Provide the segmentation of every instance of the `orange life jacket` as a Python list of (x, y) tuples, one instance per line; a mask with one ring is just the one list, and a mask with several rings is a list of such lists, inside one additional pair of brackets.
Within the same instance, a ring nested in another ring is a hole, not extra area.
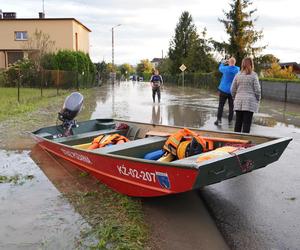
[(169, 136), (169, 137), (162, 148), (176, 156), (177, 154), (177, 149), (179, 145), (185, 137), (192, 137), (196, 139), (198, 143), (202, 146), (203, 150), (203, 152), (210, 150), (210, 147), (206, 144), (208, 144), (206, 140), (204, 140), (201, 136), (194, 132), (186, 128), (182, 128), (184, 129), (181, 129), (175, 133)]
[(126, 138), (127, 137), (117, 134), (111, 134), (107, 135), (100, 135), (94, 139), (92, 143), (89, 147), (88, 149), (92, 149), (101, 148), (106, 146), (110, 144), (118, 144), (130, 141)]

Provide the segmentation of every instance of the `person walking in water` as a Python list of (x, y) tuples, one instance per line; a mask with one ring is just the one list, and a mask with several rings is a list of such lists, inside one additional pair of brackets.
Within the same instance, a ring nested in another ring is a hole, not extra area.
[(241, 71), (235, 77), (232, 84), (231, 89), (232, 96), (234, 100), (234, 109), (236, 113), (236, 119), (234, 131), (237, 132), (249, 133), (252, 122), (254, 112), (258, 112), (259, 104), (261, 97), (261, 88), (257, 74), (254, 71), (254, 65), (253, 60), (249, 57), (243, 59), (241, 67)]
[(158, 98), (158, 103), (160, 103), (161, 97), (161, 93), (160, 89), (163, 84), (163, 80), (161, 75), (159, 75), (159, 71), (156, 69), (155, 69), (154, 73), (151, 77), (150, 82), (152, 89), (152, 93), (153, 103), (155, 103), (155, 99), (156, 93)]
[(232, 122), (234, 110), (233, 112), (233, 101), (230, 89), (231, 87), (232, 82), (236, 74), (239, 72), (240, 68), (236, 66), (235, 65), (236, 61), (234, 57), (230, 57), (228, 61), (223, 61), (220, 63), (219, 70), (223, 75), (222, 76), (221, 81), (218, 88), (219, 92), (219, 103), (217, 115), (217, 119), (214, 124), (218, 126), (221, 125), (222, 121), (223, 109), (226, 102), (227, 99), (228, 101), (229, 110), (228, 119), (228, 123), (231, 124)]

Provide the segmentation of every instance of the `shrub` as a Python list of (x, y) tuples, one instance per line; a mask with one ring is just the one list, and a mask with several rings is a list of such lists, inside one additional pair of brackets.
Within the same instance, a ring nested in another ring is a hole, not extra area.
[(58, 68), (58, 62), (55, 54), (53, 53), (48, 53), (50, 54), (46, 54), (42, 57), (41, 62), (42, 69), (43, 68), (49, 70), (57, 70)]
[(66, 50), (61, 50), (56, 54), (56, 58), (58, 65), (58, 69), (60, 70), (73, 71), (77, 71), (78, 67), (76, 54), (72, 51)]
[(291, 66), (287, 68), (283, 68), (282, 70), (281, 66), (277, 63), (272, 63), (271, 68), (264, 71), (263, 73), (264, 77), (271, 78), (288, 79), (295, 79), (298, 77), (292, 72), (293, 70), (293, 68)]
[(5, 87), (16, 87), (18, 84), (19, 81), (22, 87), (27, 87), (31, 86), (33, 87), (37, 85), (38, 84), (39, 76), (35, 69), (34, 63), (30, 60), (28, 59), (24, 59), (18, 61), (11, 66), (10, 65), (9, 69), (5, 72), (7, 81), (6, 82)]

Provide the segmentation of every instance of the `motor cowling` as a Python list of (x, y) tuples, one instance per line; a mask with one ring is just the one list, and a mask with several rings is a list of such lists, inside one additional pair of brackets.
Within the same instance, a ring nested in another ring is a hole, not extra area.
[(67, 97), (66, 98), (62, 109), (58, 114), (58, 119), (63, 122), (61, 126), (65, 129), (64, 136), (67, 136), (71, 134), (71, 129), (76, 126), (76, 121), (74, 120), (75, 118), (81, 110), (83, 103), (83, 95), (78, 92), (73, 92)]

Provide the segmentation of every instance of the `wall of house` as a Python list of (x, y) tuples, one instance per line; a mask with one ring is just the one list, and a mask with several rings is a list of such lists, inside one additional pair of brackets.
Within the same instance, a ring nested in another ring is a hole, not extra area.
[(81, 25), (76, 22), (72, 19), (65, 20), (47, 19), (38, 19), (30, 20), (32, 19), (12, 20), (6, 20), (2, 19), (0, 22), (0, 33), (6, 35), (4, 36), (1, 35), (0, 44), (0, 49), (11, 50), (18, 50), (26, 48), (26, 41), (15, 41), (15, 31), (27, 31), (29, 36), (34, 34), (35, 30), (41, 30), (45, 33), (50, 35), (51, 40), (55, 41), (55, 50), (66, 49), (75, 50), (75, 38), (74, 29), (78, 32), (80, 41), (79, 43), (80, 47), (79, 48), (87, 52), (89, 47), (89, 39), (88, 41), (89, 32)]
[(260, 81), (261, 86), (262, 90), (262, 98), (270, 99), (280, 101), (293, 103), (300, 104), (300, 83), (289, 82), (285, 82), (265, 81)]
[(73, 50), (76, 50), (76, 35), (75, 35), (77, 32), (78, 42), (78, 51), (82, 51), (86, 53), (89, 53), (89, 33), (83, 26), (79, 24), (75, 21), (72, 22), (73, 32)]
[(49, 20), (45, 19), (27, 20), (1, 20), (0, 23), (1, 38), (0, 41), (0, 49), (14, 50), (18, 50), (26, 48), (26, 41), (19, 41), (15, 40), (15, 31), (27, 31), (29, 37), (34, 34), (35, 30), (41, 30), (45, 33), (50, 35), (51, 40), (55, 41), (55, 49), (73, 49), (72, 24), (73, 20)]
[(2, 51), (0, 51), (0, 69), (3, 68), (5, 68), (5, 53)]

